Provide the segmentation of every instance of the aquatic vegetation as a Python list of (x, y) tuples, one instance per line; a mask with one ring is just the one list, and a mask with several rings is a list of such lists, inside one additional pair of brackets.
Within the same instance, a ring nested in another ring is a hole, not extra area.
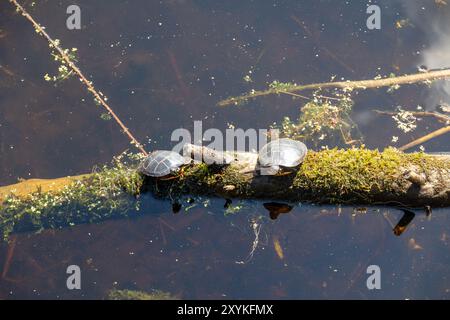
[[(58, 74), (51, 76), (47, 73), (44, 76), (44, 80), (54, 82), (56, 86), (56, 84), (68, 78), (75, 73), (71, 69), (66, 60), (56, 49), (55, 51), (55, 47), (60, 45), (60, 39), (55, 39), (53, 44), (49, 42), (49, 46), (52, 50), (51, 54), (56, 62), (60, 63), (58, 70)], [(62, 49), (64, 54), (71, 60), (69, 61), (78, 62), (77, 53), (77, 48), (73, 48), (71, 49)]]
[(235, 205), (231, 204), (227, 206), (225, 210), (225, 216), (235, 214), (243, 210), (244, 206), (244, 202), (239, 202), (239, 203)]
[(285, 117), (279, 127), (281, 129), (282, 135), (290, 138), (312, 143), (316, 147), (326, 145), (329, 143), (334, 144), (341, 142), (348, 144), (355, 144), (362, 141), (362, 137), (356, 125), (350, 117), (353, 105), (353, 101), (348, 94), (342, 93), (337, 100), (323, 99), (317, 98), (305, 104), (300, 110), (300, 115), (297, 121), (293, 121), (289, 117)]
[(152, 292), (147, 292), (132, 290), (120, 290), (114, 289), (109, 291), (107, 295), (107, 300), (177, 300), (177, 298), (173, 296), (169, 293), (158, 290), (152, 290)]
[(102, 113), (100, 116), (101, 119), (107, 121), (112, 120), (112, 116), (108, 113)]
[[(433, 118), (439, 122), (445, 124), (445, 126), (440, 128), (417, 139), (409, 143), (398, 148), (398, 149), (403, 151), (421, 144), (427, 141), (447, 133), (450, 132), (450, 117), (444, 114), (438, 112), (430, 111), (421, 111), (423, 109), (420, 105), (417, 108), (418, 111), (406, 111), (399, 107), (397, 112), (391, 112), (375, 110), (374, 111), (379, 114), (383, 114), (390, 115), (394, 119), (397, 124), (397, 127), (404, 132), (410, 132), (416, 129), (417, 125), (417, 121), (422, 120), (423, 117)], [(392, 140), (393, 144), (398, 141), (398, 137), (393, 135)], [(424, 151), (423, 146), (420, 146), (419, 150)]]
[(411, 112), (404, 110), (399, 106), (397, 108), (398, 112), (394, 115), (392, 117), (396, 123), (398, 128), (405, 133), (411, 132), (412, 131), (416, 129), (417, 125), (416, 123), (417, 119), (412, 112)]
[[(310, 142), (316, 147), (326, 145), (328, 142), (334, 145), (340, 142), (347, 144), (353, 145), (361, 143), (363, 138), (356, 125), (353, 121), (350, 116), (354, 103), (351, 97), (351, 90), (335, 90), (332, 97), (322, 95), (320, 90), (314, 91), (311, 98), (294, 93), (300, 86), (295, 83), (275, 80), (270, 83), (266, 92), (273, 94), (286, 94), (296, 98), (300, 98), (310, 100), (300, 108), (300, 117), (296, 120), (292, 120), (288, 117), (285, 117), (280, 125), (275, 124), (273, 127), (281, 130), (282, 136), (290, 138)], [(248, 100), (240, 97), (235, 97), (230, 99), (237, 105)], [(251, 91), (247, 98), (254, 96), (258, 96), (261, 92)]]
[(253, 82), (253, 81), (250, 75), (248, 75), (248, 74), (244, 76), (243, 79), (245, 82), (249, 83)]
[(49, 228), (60, 228), (83, 223), (91, 223), (114, 217), (127, 216), (130, 209), (139, 210), (139, 202), (135, 197), (140, 194), (144, 178), (134, 169), (133, 163), (136, 156), (128, 155), (128, 162), (123, 155), (113, 160), (113, 166), (105, 166), (83, 179), (75, 181), (54, 192), (43, 192), (39, 189), (31, 193), (26, 197), (21, 197), (11, 194), (6, 198), (0, 206), (0, 228), (3, 239), (7, 240), (10, 233), (25, 230), (39, 230)]
[(269, 89), (274, 91), (275, 93), (279, 93), (288, 92), (297, 86), (297, 84), (296, 83), (288, 82), (281, 82), (277, 80), (273, 80), (269, 85)]

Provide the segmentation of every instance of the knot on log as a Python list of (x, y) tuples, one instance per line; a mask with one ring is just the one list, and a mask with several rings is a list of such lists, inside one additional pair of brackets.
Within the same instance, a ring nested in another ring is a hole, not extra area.
[(417, 193), (418, 198), (424, 199), (425, 198), (431, 198), (436, 194), (434, 186), (432, 182), (434, 177), (429, 177), (424, 173), (419, 173), (410, 168), (404, 172), (403, 176), (406, 180), (410, 182), (416, 187), (415, 189)]
[(240, 174), (252, 176), (256, 174), (257, 170), (258, 154), (249, 152), (227, 151), (221, 151), (212, 149), (207, 147), (190, 144), (185, 144), (183, 147), (183, 154), (185, 157), (189, 157), (194, 160), (194, 163), (198, 162), (202, 162), (208, 165), (215, 164), (225, 166), (236, 169)]
[(403, 175), (404, 178), (414, 184), (418, 186), (423, 186), (426, 184), (427, 180), (425, 173), (419, 174), (410, 169), (406, 171), (405, 171)]
[(430, 183), (426, 183), (422, 185), (421, 186), (419, 193), (419, 198), (431, 198), (435, 195), (435, 191), (433, 185)]
[(189, 144), (183, 145), (183, 155), (199, 162), (203, 162), (209, 165), (213, 164), (222, 165), (226, 165), (230, 164), (236, 160), (234, 156), (230, 153), (216, 150), (205, 147)]

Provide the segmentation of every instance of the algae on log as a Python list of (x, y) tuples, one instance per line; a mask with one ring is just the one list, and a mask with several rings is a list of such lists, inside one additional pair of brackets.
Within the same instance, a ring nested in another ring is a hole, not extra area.
[(53, 180), (28, 180), (15, 185), (0, 188), (0, 232), (6, 240), (11, 232), (51, 228), (59, 228), (84, 223), (96, 222), (116, 217), (125, 217), (139, 209), (140, 202), (137, 196), (142, 192), (149, 191), (158, 197), (174, 199), (184, 194), (215, 196), (227, 198), (253, 198), (281, 200), (293, 202), (304, 201), (323, 203), (367, 204), (388, 204), (415, 207), (427, 205), (432, 206), (450, 206), (450, 158), (432, 156), (421, 153), (404, 153), (392, 148), (381, 151), (360, 148), (341, 150), (335, 149), (316, 152), (310, 151), (301, 165), (292, 174), (275, 176), (260, 175), (256, 153), (217, 153), (210, 149), (188, 144), (185, 149), (196, 159), (204, 157), (219, 159), (224, 156), (233, 159), (229, 165), (207, 165), (203, 163), (197, 163), (183, 167), (178, 177), (169, 180), (142, 177), (134, 168), (127, 164), (117, 163), (112, 168), (105, 168), (99, 172), (72, 178)]
[(116, 217), (128, 217), (130, 212), (136, 212), (139, 204), (135, 198), (142, 188), (143, 177), (133, 169), (122, 163), (116, 162), (112, 168), (104, 167), (101, 171), (76, 177), (53, 179), (39, 179), (26, 180), (13, 185), (0, 187), (0, 236), (7, 240), (10, 233), (15, 232), (60, 228), (85, 223), (93, 223)]

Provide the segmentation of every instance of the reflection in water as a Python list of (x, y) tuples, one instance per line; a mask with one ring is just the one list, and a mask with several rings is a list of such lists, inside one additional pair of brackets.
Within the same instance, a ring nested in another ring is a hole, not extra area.
[(431, 206), (427, 205), (426, 207), (425, 205), (425, 212), (427, 216), (427, 217), (431, 215), (432, 214), (432, 210)]
[[(385, 208), (369, 209), (367, 213), (354, 216), (352, 207), (314, 206), (293, 207), (291, 213), (275, 220), (256, 214), (263, 203), (245, 202), (241, 210), (234, 214), (225, 215), (221, 199), (214, 200), (205, 208), (200, 204), (176, 215), (165, 209), (171, 204), (149, 199), (151, 205), (137, 218), (104, 222), (98, 225), (83, 225), (58, 231), (46, 230), (38, 234), (17, 234), (14, 242), (0, 245), (4, 277), (0, 281), (0, 295), (4, 297), (45, 298), (103, 298), (112, 289), (124, 289), (144, 291), (161, 290), (183, 298), (374, 298), (380, 297), (393, 298), (445, 297), (449, 286), (444, 277), (450, 272), (448, 242), (448, 216), (440, 209), (430, 221), (425, 215), (418, 216), (408, 230), (408, 238), (394, 237), (381, 211), (396, 215), (398, 211)], [(83, 272), (83, 292), (70, 292), (65, 287), (65, 268), (71, 264), (78, 264)], [(379, 265), (383, 273), (384, 292), (367, 292), (365, 267), (372, 264)], [(417, 291), (416, 286), (431, 288)], [(434, 270), (431, 278), (429, 270)]]
[(407, 227), (411, 222), (414, 219), (415, 215), (412, 211), (406, 210), (404, 209), (402, 210), (404, 213), (402, 217), (394, 228), (393, 231), (396, 236), (400, 236), (406, 229)]
[(270, 202), (269, 203), (265, 203), (263, 204), (265, 208), (269, 211), (270, 217), (273, 220), (277, 219), (279, 215), (284, 213), (288, 213), (291, 211), (293, 207), (289, 205), (284, 203)]
[(182, 206), (179, 202), (175, 201), (172, 204), (172, 211), (175, 215), (176, 214), (182, 209)]
[(232, 200), (230, 199), (225, 199), (224, 208), (226, 209), (230, 208), (232, 204)]

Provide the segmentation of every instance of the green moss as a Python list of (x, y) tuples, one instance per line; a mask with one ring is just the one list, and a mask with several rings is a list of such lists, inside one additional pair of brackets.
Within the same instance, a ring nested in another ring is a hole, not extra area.
[(311, 194), (322, 195), (333, 202), (346, 198), (364, 199), (378, 193), (394, 192), (393, 184), (398, 178), (400, 168), (415, 165), (426, 171), (437, 166), (445, 166), (439, 160), (421, 153), (405, 154), (393, 148), (388, 148), (381, 152), (377, 150), (370, 150), (363, 148), (344, 149), (334, 149), (317, 152), (310, 152), (297, 173), (293, 186), (307, 191)]
[(204, 163), (196, 166), (184, 175), (182, 177), (182, 184), (189, 188), (182, 190), (185, 192), (193, 192), (200, 187), (204, 194), (208, 194), (208, 192), (218, 194), (223, 186), (234, 186), (234, 193), (238, 195), (246, 195), (247, 197), (251, 195), (251, 190), (247, 184), (247, 180), (243, 179), (243, 175), (235, 168), (230, 166), (209, 166)]
[(56, 192), (42, 192), (38, 190), (24, 198), (11, 195), (6, 198), (0, 207), (0, 228), (1, 236), (6, 240), (11, 232), (26, 230), (39, 230), (49, 228), (59, 228), (84, 223), (97, 222), (112, 217), (126, 216), (131, 209), (139, 209), (139, 202), (135, 199), (142, 189), (143, 179), (135, 170), (131, 168), (129, 163), (116, 159), (113, 166), (105, 166), (85, 179), (71, 183)]
[(154, 290), (150, 293), (145, 292), (141, 291), (127, 290), (118, 290), (114, 289), (108, 292), (107, 299), (110, 300), (176, 300), (176, 298), (165, 292), (157, 290)]
[(208, 179), (211, 175), (212, 173), (209, 166), (205, 163), (201, 163), (199, 164), (194, 166), (188, 167), (184, 170), (181, 176), (181, 181), (186, 180), (189, 178), (191, 179), (194, 178), (197, 180), (201, 180)]

